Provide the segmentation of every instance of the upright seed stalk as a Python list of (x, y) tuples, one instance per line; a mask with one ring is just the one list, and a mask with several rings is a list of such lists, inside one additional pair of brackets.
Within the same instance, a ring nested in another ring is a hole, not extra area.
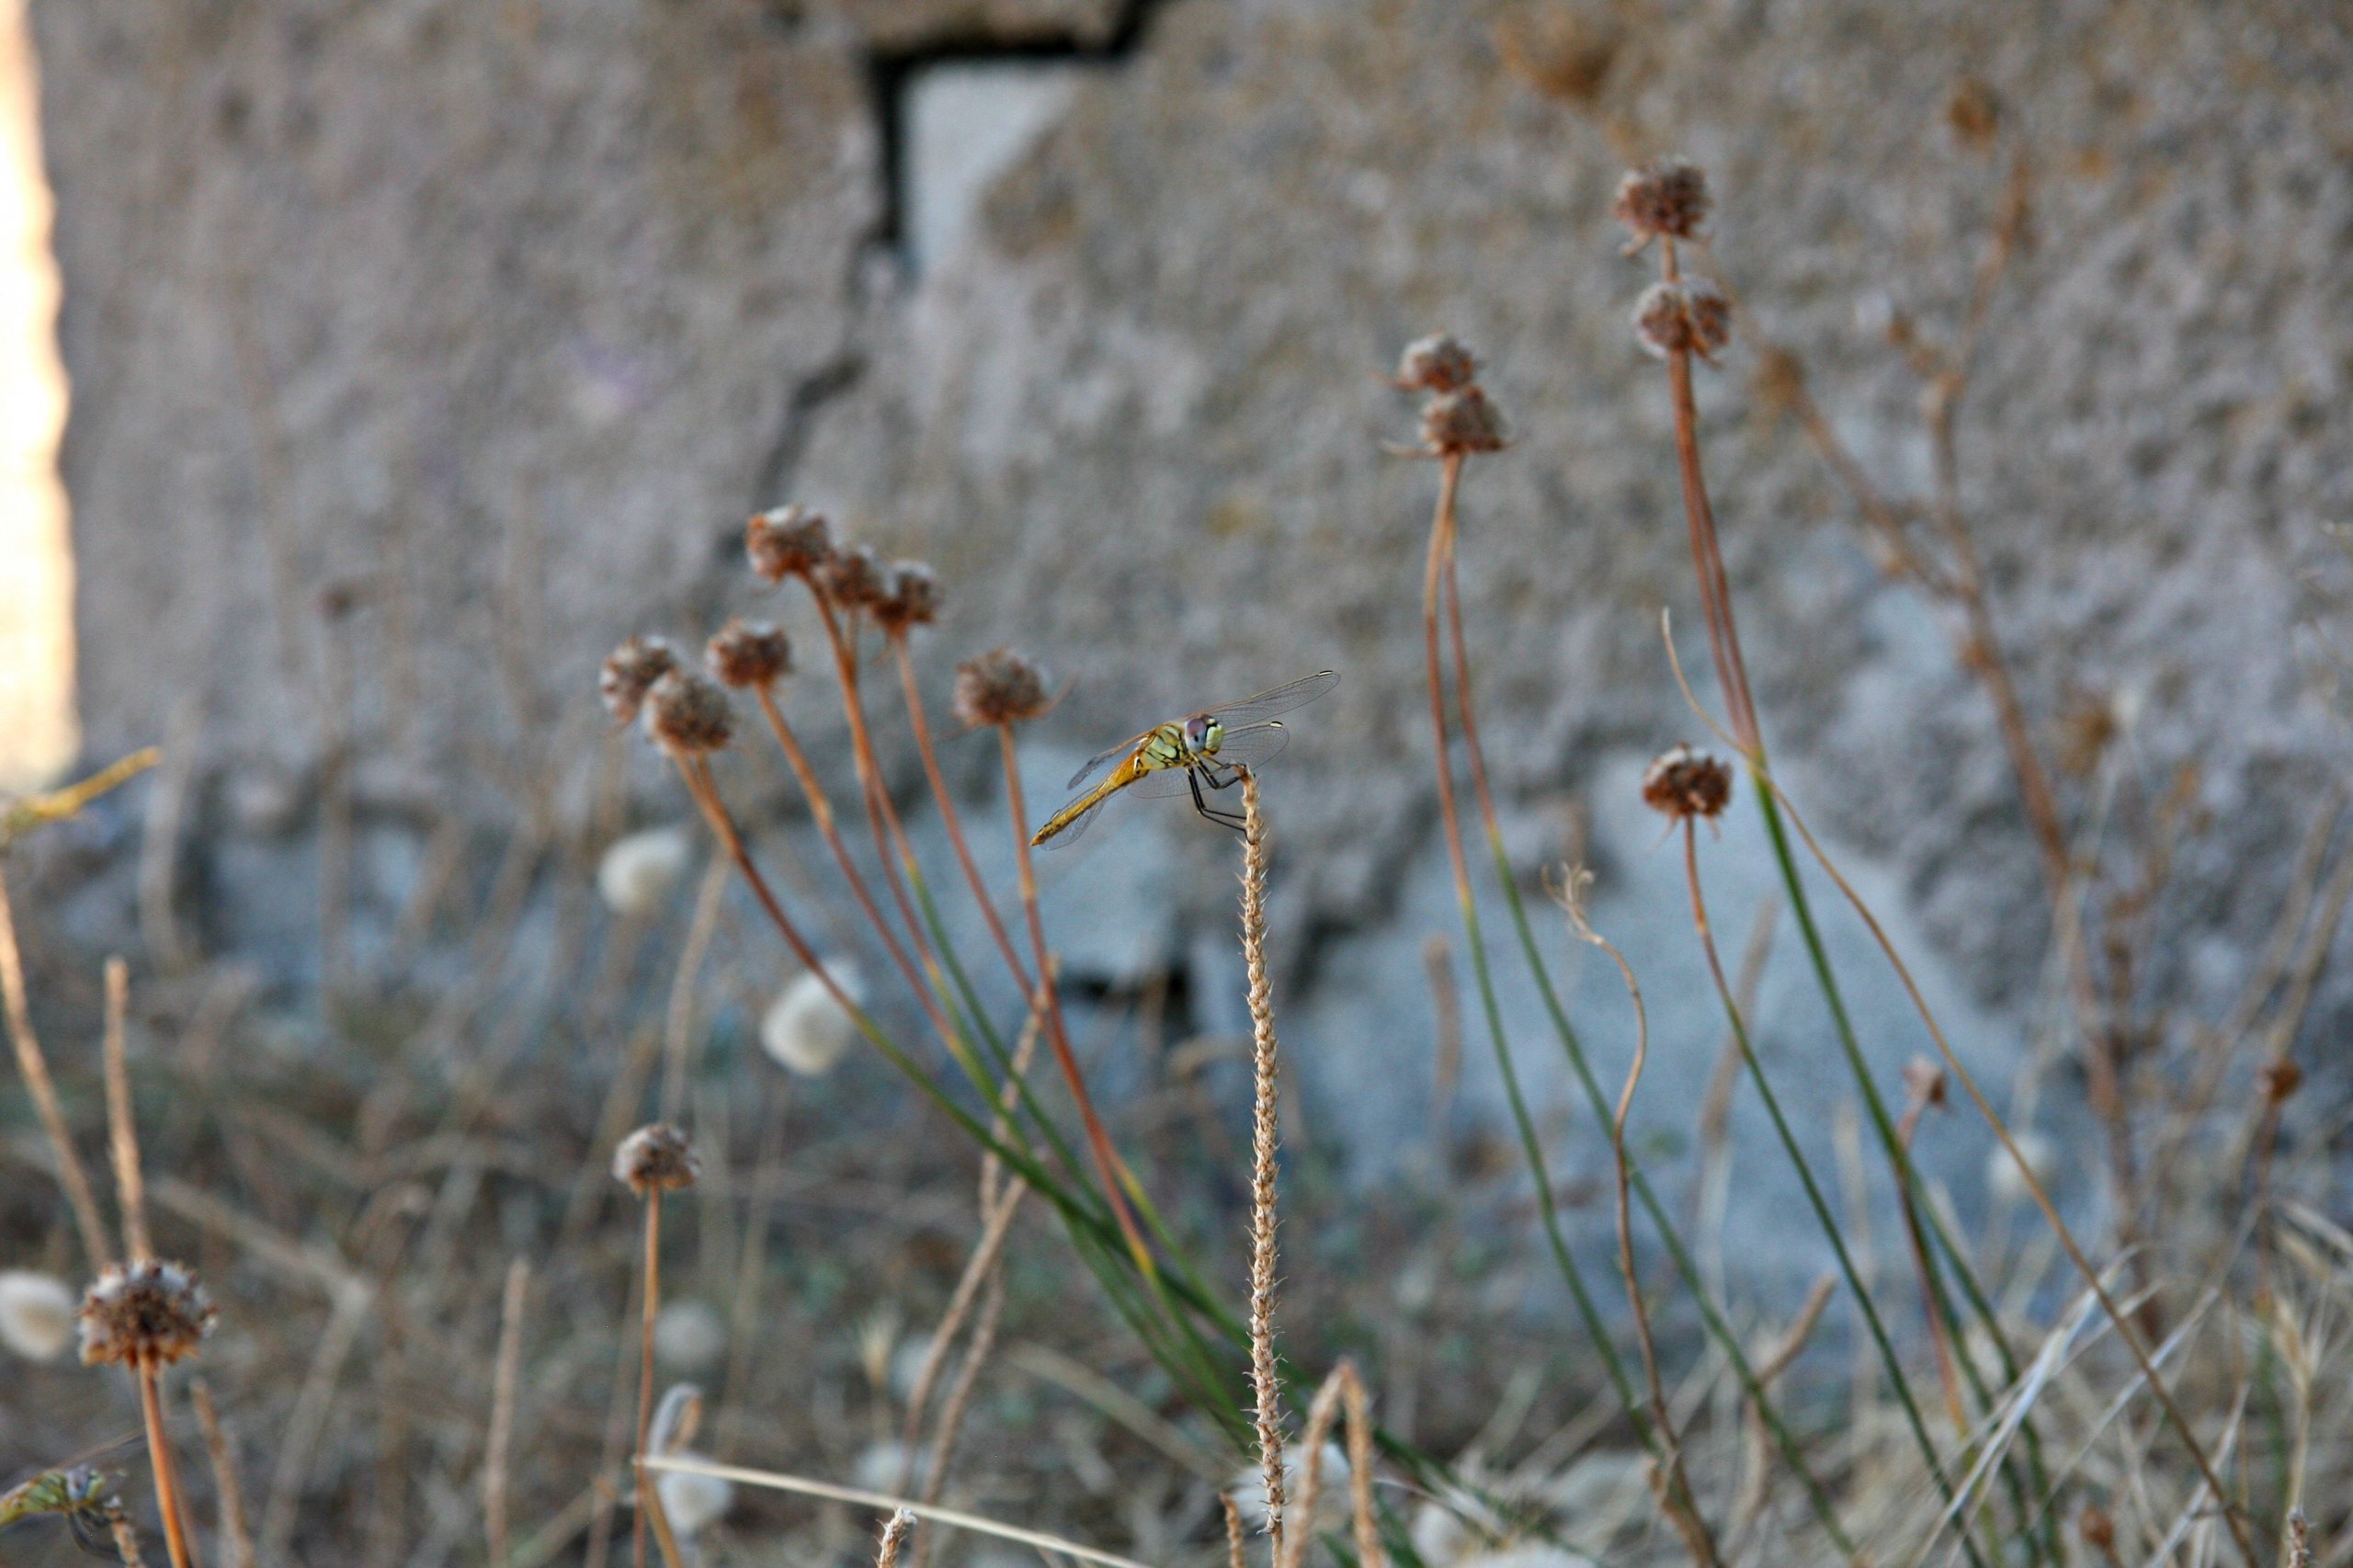
[(1284, 1563), (1284, 1465), (1282, 1421), (1275, 1342), (1279, 1064), (1266, 946), (1266, 832), (1256, 773), (1244, 768), (1241, 781), (1245, 827), (1241, 915), (1244, 956), (1248, 975), (1247, 1003), (1253, 1028), (1253, 1192), (1249, 1319), (1256, 1426), (1258, 1436), (1272, 1562)]
[(641, 1360), (633, 1467), (639, 1500), (633, 1517), (632, 1553), (635, 1568), (644, 1568), (649, 1509), (647, 1501), (654, 1482), (644, 1469), (653, 1410), (654, 1333), (659, 1309), (659, 1257), (662, 1193), (658, 1187), (647, 1192), (644, 1214), (641, 1328)]

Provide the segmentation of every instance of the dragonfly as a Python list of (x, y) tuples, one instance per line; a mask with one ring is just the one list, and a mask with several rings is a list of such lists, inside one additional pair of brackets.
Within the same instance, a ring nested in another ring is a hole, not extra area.
[(77, 1544), (92, 1554), (112, 1562), (118, 1559), (110, 1539), (114, 1518), (122, 1507), (106, 1476), (95, 1467), (80, 1465), (44, 1471), (0, 1494), (0, 1528), (41, 1516), (63, 1516)]
[(1106, 777), (1083, 790), (1046, 820), (1031, 841), (1034, 846), (1061, 847), (1076, 842), (1112, 796), (1124, 792), (1142, 798), (1167, 798), (1189, 792), (1199, 813), (1209, 821), (1240, 832), (1245, 826), (1239, 812), (1213, 804), (1205, 791), (1225, 790), (1281, 750), (1290, 733), (1275, 717), (1318, 699), (1337, 683), (1338, 674), (1327, 670), (1295, 680), (1234, 703), (1207, 709), (1142, 732), (1094, 756), (1072, 777), (1067, 788), (1077, 791), (1108, 764), (1117, 764)]

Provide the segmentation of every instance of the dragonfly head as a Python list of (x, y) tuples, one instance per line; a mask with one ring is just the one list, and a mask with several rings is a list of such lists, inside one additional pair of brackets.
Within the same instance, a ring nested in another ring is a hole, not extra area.
[(1185, 722), (1184, 738), (1188, 749), (1192, 755), (1201, 756), (1213, 756), (1220, 747), (1223, 727), (1217, 719), (1207, 714), (1196, 714)]

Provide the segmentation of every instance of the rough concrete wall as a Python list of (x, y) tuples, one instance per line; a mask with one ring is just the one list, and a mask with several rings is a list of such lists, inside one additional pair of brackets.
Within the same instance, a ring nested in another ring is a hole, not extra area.
[[(1077, 682), (1039, 744), (1079, 754), (1156, 715), (1332, 664), (1347, 681), (1309, 716), (1273, 792), (1289, 853), (1280, 903), (1308, 1067), (1382, 1145), (1413, 1133), (1432, 1025), (1419, 943), (1449, 926), (1419, 700), (1418, 557), (1434, 474), (1381, 449), (1411, 434), (1411, 407), (1375, 381), (1408, 337), (1445, 325), (1483, 347), (1518, 444), (1471, 473), (1463, 581), (1489, 743), (1526, 872), (1562, 856), (1582, 801), (1607, 922), (1662, 973), (1682, 1043), (1660, 1068), (1677, 1127), (1715, 1049), (1668, 855), (1622, 799), (1639, 757), (1691, 730), (1658, 649), (1662, 604), (1696, 632), (1660, 381), (1626, 327), (1644, 270), (1620, 256), (1608, 195), (1629, 152), (1688, 151), (1716, 177), (1716, 267), (1771, 335), (1805, 352), (1829, 418), (1893, 490), (1918, 494), (1928, 469), (1910, 379), (1868, 322), (1893, 306), (1940, 335), (1958, 321), (2001, 188), (2002, 159), (1955, 138), (1945, 108), (1964, 79), (1984, 84), (2036, 172), (2036, 242), (1997, 296), (1963, 426), (1964, 492), (2039, 724), (2070, 690), (2125, 694), (2131, 774), (2156, 785), (2194, 759), (2213, 826), (2188, 852), (2164, 915), (2183, 991), (2222, 994), (2268, 926), (2302, 827), (2345, 751), (2294, 629), (2330, 603), (2353, 366), (2353, 42), (2314, 7), (2053, 5), (2020, 17), (1970, 4), (1529, 5), (1462, 0), (1168, 0), (1154, 6), (442, 3), (187, 6), (156, 24), (66, 0), (37, 1), (75, 397), (65, 462), (77, 513), (86, 720), (97, 750), (150, 738), (200, 702), (206, 835), (303, 831), (322, 755), (348, 739), (363, 813), (452, 800), (493, 816), (534, 790), (582, 812), (596, 765), (593, 661), (625, 630), (697, 627), (747, 603), (732, 543), (750, 505), (796, 497), (942, 569), (953, 602), (927, 665), (1011, 636)], [(1757, 357), (1742, 347), (1701, 387), (1704, 434), (1766, 722), (1802, 800), (1854, 856), (2000, 1064), (2029, 1009), (2046, 937), (2032, 851), (1986, 701), (1955, 668), (1937, 611), (1876, 571), (1824, 468), (1754, 385)], [(891, 205), (872, 68), (998, 30), (1087, 51), (1134, 35), (985, 199), (969, 247), (913, 279), (871, 241)], [(1230, 848), (1171, 818), (1057, 880), (1108, 971), (1184, 965), (1199, 1028), (1221, 1028)], [(1772, 971), (1764, 1023), (1821, 1126), (1839, 1092), (1803, 1068), (1821, 1029), (1802, 974)], [(1858, 981), (1887, 1069), (1918, 1048), (1893, 986)], [(1765, 891), (1755, 844), (1736, 831), (1720, 852), (1735, 930)], [(1623, 1036), (1605, 973), (1579, 980), (1600, 1036)]]

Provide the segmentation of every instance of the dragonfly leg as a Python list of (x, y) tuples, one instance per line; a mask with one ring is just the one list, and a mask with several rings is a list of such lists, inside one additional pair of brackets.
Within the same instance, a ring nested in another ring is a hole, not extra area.
[[(1197, 811), (1205, 820), (1237, 832), (1246, 831), (1246, 824), (1238, 815), (1212, 808), (1200, 791), (1206, 768), (1188, 768), (1188, 780)], [(1228, 787), (1240, 777), (1237, 769), (1224, 783), (1218, 782), (1212, 774), (1210, 779), (1211, 789), (1222, 789)]]

